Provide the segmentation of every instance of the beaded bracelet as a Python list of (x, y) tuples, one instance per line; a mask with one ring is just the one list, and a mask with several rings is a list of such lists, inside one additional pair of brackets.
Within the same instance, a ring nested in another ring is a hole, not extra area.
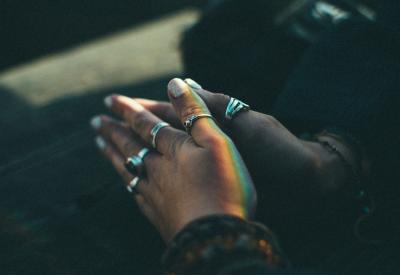
[(221, 259), (233, 258), (240, 253), (241, 259), (246, 256), (252, 259), (259, 259), (273, 267), (285, 267), (287, 264), (272, 233), (264, 226), (260, 224), (248, 222), (236, 217), (225, 215), (216, 215), (199, 219), (186, 226), (172, 241), (162, 259), (163, 264), (169, 274), (184, 274), (196, 266), (213, 262), (218, 262), (219, 265), (223, 264)]
[(322, 134), (315, 136), (315, 140), (323, 146), (330, 152), (334, 154), (338, 157), (345, 168), (349, 173), (349, 181), (350, 185), (348, 186), (353, 186), (355, 191), (353, 191), (353, 196), (360, 202), (361, 208), (361, 214), (367, 215), (371, 213), (371, 206), (368, 205), (370, 201), (366, 192), (362, 185), (361, 180), (361, 176), (359, 170), (352, 165), (344, 156), (342, 152), (334, 145), (328, 141), (319, 139), (320, 137), (325, 136), (331, 137), (337, 139), (334, 136), (327, 134), (324, 131)]
[(372, 215), (375, 210), (375, 205), (374, 201), (366, 191), (362, 184), (361, 179), (361, 173), (345, 158), (343, 154), (336, 146), (329, 142), (325, 140), (320, 140), (320, 137), (325, 136), (331, 137), (337, 139), (335, 136), (324, 131), (320, 134), (315, 136), (313, 139), (322, 145), (337, 156), (351, 176), (350, 175), (349, 180), (350, 186), (353, 186), (355, 191), (352, 192), (353, 199), (354, 197), (358, 203), (359, 215), (354, 225), (354, 234), (359, 241), (365, 243), (372, 243), (376, 244), (379, 241), (365, 239), (360, 232), (360, 226), (368, 217)]

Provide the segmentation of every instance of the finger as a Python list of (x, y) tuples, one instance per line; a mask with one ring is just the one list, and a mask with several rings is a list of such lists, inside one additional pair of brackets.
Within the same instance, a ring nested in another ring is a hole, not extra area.
[(127, 184), (131, 181), (133, 177), (125, 168), (125, 157), (111, 144), (106, 141), (103, 137), (99, 136), (98, 135), (95, 139), (95, 141), (96, 145), (101, 152), (111, 163), (114, 167), (118, 174), (122, 177), (123, 181)]
[(190, 86), (192, 90), (196, 92), (201, 98), (205, 103), (209, 109), (212, 115), (216, 118), (219, 123), (223, 124), (225, 121), (225, 111), (228, 105), (230, 98), (230, 96), (220, 93), (216, 93), (210, 92), (202, 88), (198, 83), (191, 79), (188, 78), (183, 81)]
[(91, 119), (91, 124), (93, 128), (97, 131), (110, 142), (115, 145), (125, 158), (127, 158), (137, 154), (141, 149), (145, 147), (144, 143), (140, 141), (140, 138), (130, 130), (129, 126), (123, 123), (105, 115), (97, 116)]
[(230, 136), (236, 141), (238, 140), (245, 141), (254, 136), (254, 125), (256, 125), (256, 129), (260, 129), (260, 125), (265, 125), (266, 121), (271, 122), (268, 124), (274, 124), (270, 116), (265, 115), (255, 111), (250, 110), (245, 112), (241, 112), (235, 116), (234, 120), (226, 120), (225, 115), (226, 109), (230, 101), (231, 97), (227, 95), (219, 93), (213, 93), (203, 89), (198, 83), (191, 79), (185, 79), (185, 81), (204, 101), (210, 110), (213, 115), (221, 125), (225, 127), (224, 129), (228, 131)]
[[(204, 102), (197, 93), (195, 93), (182, 79), (175, 78), (168, 83), (168, 95), (173, 106), (182, 124), (190, 117), (194, 115), (205, 114), (210, 114), (209, 110)], [(197, 144), (201, 146), (206, 147), (217, 140), (225, 136), (212, 118), (201, 118), (193, 123), (191, 130), (191, 135)]]
[[(125, 167), (125, 157), (118, 151), (116, 147), (101, 136), (97, 136), (95, 139), (95, 142), (98, 148), (102, 153), (112, 164), (117, 172), (122, 178), (126, 187), (134, 177), (132, 175)], [(151, 186), (152, 185), (146, 184), (145, 179), (141, 179), (136, 188), (139, 194), (141, 194), (145, 197), (152, 193)], [(145, 167), (149, 167), (145, 157)], [(154, 163), (154, 160), (151, 162)]]
[[(121, 176), (126, 187), (132, 179), (132, 175), (125, 169), (123, 164), (124, 160), (123, 156), (111, 145), (106, 142), (102, 137), (98, 136), (95, 141), (101, 152), (109, 159), (116, 170)], [(149, 207), (145, 198), (139, 191), (139, 184), (138, 187), (138, 193), (135, 194), (134, 198), (140, 209), (150, 220), (154, 217), (154, 213), (152, 212), (150, 207)]]
[(145, 108), (164, 121), (168, 122), (169, 123), (174, 127), (179, 129), (183, 129), (182, 125), (179, 120), (171, 103), (140, 98), (135, 98), (134, 100), (136, 101), (140, 104)]
[[(151, 131), (156, 124), (162, 122), (162, 120), (146, 109), (136, 101), (128, 97), (117, 95), (112, 95), (114, 96), (107, 97), (105, 101), (107, 106), (118, 115), (121, 116), (134, 132), (144, 140), (147, 144), (151, 144), (152, 140)], [(187, 136), (184, 132), (172, 127), (163, 127), (157, 134), (157, 150), (163, 154), (170, 155), (174, 155), (187, 138)]]
[(156, 225), (157, 219), (157, 217), (152, 209), (147, 202), (144, 197), (139, 194), (140, 195), (136, 195), (135, 198), (137, 204), (140, 210), (143, 214), (153, 225)]
[[(133, 177), (124, 167), (124, 158), (113, 145), (106, 142), (101, 136), (97, 136), (95, 139), (96, 144), (99, 149), (110, 161), (116, 170), (121, 176), (126, 186), (129, 184)], [(137, 187), (138, 194), (137, 192), (134, 197), (137, 204), (142, 213), (154, 224), (156, 217), (143, 194), (147, 194), (146, 186), (139, 186), (142, 185), (146, 185), (146, 182), (143, 180), (140, 181)]]

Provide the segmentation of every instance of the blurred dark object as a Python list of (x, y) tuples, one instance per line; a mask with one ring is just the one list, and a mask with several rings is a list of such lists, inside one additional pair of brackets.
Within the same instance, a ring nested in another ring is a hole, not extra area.
[(286, 29), (288, 33), (298, 38), (311, 43), (317, 41), (321, 33), (347, 20), (357, 20), (376, 21), (376, 11), (360, 0), (296, 0), (275, 16), (275, 24)]
[[(213, 91), (226, 92), (247, 102), (255, 109), (265, 112), (269, 111), (278, 93), (282, 91), (285, 83), (293, 68), (309, 45), (315, 42), (320, 34), (336, 25), (338, 17), (343, 22), (344, 17), (368, 21), (374, 21), (388, 28), (398, 29), (400, 19), (395, 16), (395, 10), (399, 10), (400, 2), (396, 0), (294, 0), (272, 1), (255, 0), (250, 3), (243, 0), (227, 0), (223, 1), (212, 1), (206, 10), (199, 22), (186, 32), (182, 41), (182, 51), (186, 74), (200, 83), (206, 88)], [(306, 33), (293, 30), (297, 19)], [(310, 13), (315, 11), (315, 3), (321, 3), (317, 8), (319, 12), (316, 17), (312, 17)]]
[[(213, 91), (226, 92), (247, 102), (255, 109), (264, 111), (269, 109), (275, 97), (279, 92), (288, 74), (288, 70), (294, 66), (298, 58), (307, 46), (304, 42), (286, 35), (281, 29), (276, 27), (274, 21), (274, 16), (291, 2), (290, 0), (280, 1), (266, 1), (258, 0), (252, 1), (251, 5), (245, 0), (231, 0), (229, 1), (215, 1), (205, 12), (199, 22), (186, 32), (182, 41), (182, 51), (186, 74), (199, 82), (207, 89)], [(268, 89), (268, 94), (264, 93)]]
[(201, 5), (206, 0), (194, 0), (186, 1), (182, 0), (162, 1), (158, 0), (116, 1), (94, 0), (78, 1), (44, 0), (40, 1), (25, 1), (3, 0), (0, 4), (0, 34), (1, 40), (0, 47), (1, 53), (0, 66), (1, 70), (44, 54), (51, 53), (114, 31), (134, 25), (184, 7)]

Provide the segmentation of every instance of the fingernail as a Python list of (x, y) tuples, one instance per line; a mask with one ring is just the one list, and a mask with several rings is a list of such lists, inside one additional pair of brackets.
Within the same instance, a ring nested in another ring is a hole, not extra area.
[(178, 78), (175, 78), (171, 80), (168, 85), (168, 89), (172, 97), (177, 98), (183, 95), (187, 90), (187, 84), (182, 80)]
[(95, 142), (97, 146), (100, 150), (104, 150), (106, 146), (106, 142), (102, 137), (98, 136), (95, 138)]
[(107, 106), (105, 107), (111, 108), (112, 104), (112, 96), (106, 96), (108, 97), (104, 98), (104, 104)]
[(96, 130), (100, 128), (101, 126), (101, 122), (102, 124), (100, 116), (96, 116), (91, 119), (90, 123), (93, 129), (94, 128)]
[(193, 89), (196, 90), (201, 90), (202, 88), (202, 86), (193, 80), (189, 78), (187, 78), (183, 81), (186, 83)]

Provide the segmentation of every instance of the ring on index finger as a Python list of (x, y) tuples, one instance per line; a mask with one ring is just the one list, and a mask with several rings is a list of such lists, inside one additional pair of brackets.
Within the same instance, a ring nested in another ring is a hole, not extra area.
[(193, 126), (194, 122), (202, 118), (210, 118), (214, 120), (215, 121), (214, 117), (212, 115), (208, 114), (199, 114), (197, 115), (192, 115), (186, 119), (183, 125), (187, 133), (190, 135), (191, 131), (191, 129)]

